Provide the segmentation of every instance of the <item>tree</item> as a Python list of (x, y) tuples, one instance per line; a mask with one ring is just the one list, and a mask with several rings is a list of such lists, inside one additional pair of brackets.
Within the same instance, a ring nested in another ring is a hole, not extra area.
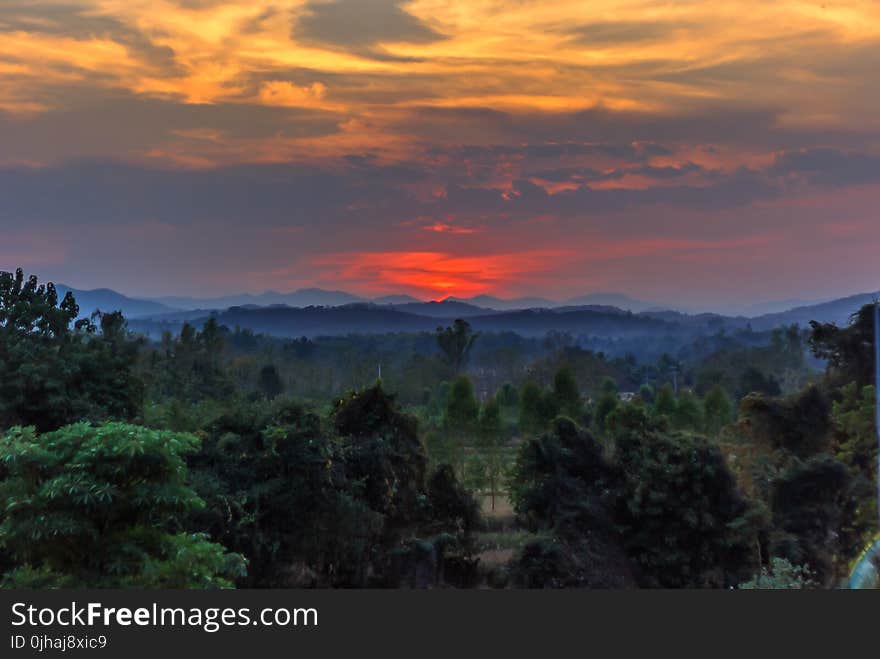
[[(378, 384), (354, 394), (338, 404), (333, 420), (342, 444), (346, 478), (350, 482), (349, 491), (356, 497), (365, 501), (371, 511), (379, 514), (379, 532), (373, 543), (371, 560), (363, 564), (387, 579), (395, 562), (404, 562), (412, 571), (423, 553), (438, 559), (433, 565), (436, 580), (447, 553), (454, 547), (458, 549), (460, 562), (470, 565), (465, 555), (468, 535), (478, 517), (475, 502), (460, 487), (452, 470), (440, 467), (426, 483), (426, 458), (419, 438), (416, 419), (400, 411), (394, 399)], [(362, 585), (367, 574), (363, 573), (354, 583)], [(459, 385), (459, 392), (473, 391), (469, 386)], [(457, 397), (454, 385), (451, 400)], [(436, 534), (425, 538), (423, 533)]]
[(612, 414), (620, 405), (617, 395), (606, 393), (602, 393), (596, 403), (593, 416), (596, 430), (601, 433), (604, 433), (608, 419)]
[(387, 518), (389, 527), (411, 521), (418, 516), (420, 492), (423, 488), (426, 470), (426, 459), (418, 434), (418, 423), (415, 418), (400, 411), (393, 396), (385, 392), (380, 383), (352, 394), (337, 405), (333, 418), (335, 429), (344, 444), (347, 473), (349, 477), (364, 484), (364, 496), (371, 509), (379, 512)]
[(864, 532), (875, 527), (877, 516), (877, 487), (878, 447), (876, 429), (875, 386), (866, 386), (860, 390), (854, 381), (840, 390), (841, 399), (833, 403), (832, 418), (835, 446), (835, 456), (845, 464), (852, 478), (854, 494), (859, 501), (856, 511), (856, 518), (853, 523), (855, 533)]
[(599, 397), (596, 402), (593, 416), (596, 430), (601, 433), (605, 431), (607, 419), (619, 406), (619, 398), (617, 385), (612, 379), (605, 377), (601, 383)]
[(823, 324), (815, 321), (811, 322), (811, 332), (809, 343), (814, 355), (818, 358), (828, 362), (827, 374), (832, 384), (843, 385), (854, 381), (861, 387), (872, 384), (874, 376), (874, 304), (867, 304), (851, 317), (849, 327), (839, 328), (833, 324)]
[(277, 369), (274, 364), (267, 364), (262, 367), (259, 377), (259, 384), (260, 390), (267, 399), (272, 400), (284, 392), (284, 386), (278, 373)]
[(512, 384), (507, 381), (500, 389), (496, 397), (502, 407), (509, 408), (515, 408), (519, 403), (519, 390)]
[[(127, 336), (124, 320), (119, 313), (98, 315), (92, 319), (77, 319), (79, 310), (73, 295), (68, 292), (60, 302), (54, 284), (39, 285), (34, 275), (25, 280), (21, 268), (15, 274), (0, 272), (0, 429), (17, 425), (34, 426), (40, 431), (53, 430), (70, 423), (83, 420), (102, 421), (109, 419), (128, 420), (136, 416), (141, 408), (142, 386), (133, 371), (139, 344)], [(96, 326), (92, 321), (98, 318), (101, 322)]]
[(583, 414), (583, 402), (578, 387), (577, 382), (572, 372), (569, 368), (562, 368), (555, 374), (553, 393), (556, 405), (560, 413), (568, 416), (574, 420), (579, 422)]
[(184, 588), (228, 587), (245, 571), (244, 559), (199, 535), (179, 530), (187, 515), (205, 504), (186, 483), (187, 470), (183, 457), (197, 450), (198, 441), (194, 436), (116, 423), (96, 426), (81, 422), (39, 436), (33, 428), (13, 428), (0, 439), (0, 452), (8, 476), (0, 485), (0, 504), (5, 512), (0, 528), (0, 543), (11, 555), (19, 567), (6, 575), (4, 584), (18, 587), (38, 579), (45, 585), (85, 587)]
[(154, 394), (158, 397), (169, 397), (180, 401), (197, 402), (209, 399), (228, 400), (234, 392), (234, 385), (224, 363), (225, 337), (230, 332), (226, 327), (218, 325), (215, 318), (211, 316), (200, 331), (185, 321), (177, 338), (168, 335), (163, 338), (162, 351), (155, 365), (159, 375), (155, 384)]
[(613, 465), (607, 461), (602, 444), (566, 417), (558, 417), (540, 437), (524, 443), (518, 453), (511, 482), (511, 497), (520, 522), (544, 538), (526, 545), (512, 566), (514, 582), (527, 587), (624, 587), (633, 585), (631, 562), (625, 555), (613, 518), (613, 503), (616, 478)]
[(764, 568), (750, 580), (739, 585), (739, 589), (766, 589), (773, 590), (808, 589), (818, 587), (818, 583), (812, 579), (813, 574), (809, 567), (794, 565), (784, 558), (775, 557), (771, 559), (770, 569)]
[(496, 496), (504, 471), (503, 441), (499, 401), (493, 397), (485, 403), (480, 413), (478, 438), (483, 460), (483, 468), (490, 491), (491, 511), (495, 511)]
[(515, 509), (526, 526), (534, 530), (547, 530), (562, 525), (572, 525), (587, 528), (586, 523), (600, 511), (605, 491), (612, 482), (612, 471), (604, 456), (602, 445), (591, 435), (564, 416), (554, 421), (549, 429), (538, 438), (530, 440), (519, 449), (511, 483), (511, 494)]
[(453, 383), (451, 389), (444, 420), (445, 427), (456, 448), (457, 459), (460, 477), (464, 476), (465, 447), (468, 439), (476, 433), (479, 410), (479, 404), (476, 399), (472, 383), (466, 376), (459, 376)]
[(543, 424), (541, 416), (541, 401), (542, 393), (540, 388), (533, 380), (528, 380), (523, 386), (521, 393), (519, 397), (520, 401), (519, 428), (521, 433), (528, 434), (534, 434), (538, 432), (542, 429)]
[(785, 398), (768, 398), (758, 395), (747, 396), (741, 403), (737, 428), (741, 435), (736, 456), (740, 477), (749, 487), (751, 496), (765, 504), (772, 514), (772, 527), (766, 540), (766, 555), (789, 559), (793, 564), (808, 565), (822, 583), (831, 584), (862, 547), (867, 532), (876, 522), (873, 514), (866, 514), (876, 493), (869, 476), (860, 467), (845, 462), (856, 455), (848, 450), (862, 442), (847, 447), (847, 435), (861, 426), (859, 416), (874, 415), (864, 409), (859, 415), (856, 389), (848, 390), (835, 414), (827, 393), (814, 385)]
[(779, 382), (771, 375), (765, 375), (760, 369), (753, 367), (749, 367), (744, 371), (740, 377), (737, 394), (739, 398), (744, 397), (751, 393), (756, 393), (771, 396), (779, 396), (782, 392)]
[(700, 430), (703, 426), (703, 411), (701, 407), (699, 399), (692, 393), (686, 390), (679, 395), (674, 412), (671, 419), (674, 426), (679, 429)]
[(460, 319), (456, 319), (451, 327), (438, 327), (436, 331), (436, 340), (447, 364), (452, 368), (455, 373), (459, 373), (466, 363), (470, 352), (479, 334), (474, 332), (467, 321)]
[(559, 412), (557, 400), (553, 391), (544, 391), (534, 382), (530, 380), (524, 384), (520, 397), (519, 429), (522, 433), (534, 435), (543, 431)]
[(733, 405), (729, 398), (721, 386), (716, 384), (706, 393), (703, 403), (705, 428), (707, 432), (714, 434), (718, 434), (722, 428), (730, 423), (733, 419)]
[(861, 547), (862, 533), (846, 533), (858, 502), (853, 496), (851, 477), (843, 463), (826, 454), (818, 454), (804, 461), (796, 460), (792, 466), (775, 479), (772, 485), (771, 502), (775, 530), (770, 550), (773, 555), (787, 559), (793, 563), (810, 567), (822, 583), (832, 583), (837, 566), (844, 568)]
[(643, 585), (654, 587), (725, 587), (738, 582), (751, 554), (745, 537), (734, 530), (743, 524), (749, 506), (741, 494), (720, 450), (703, 439), (684, 434), (670, 434), (635, 407), (632, 422), (618, 426), (615, 436), (615, 466), (620, 477), (615, 508), (615, 520), (622, 534), (627, 553), (639, 566)]
[(665, 383), (656, 394), (653, 406), (653, 411), (655, 415), (661, 416), (665, 416), (671, 419), (675, 414), (677, 406), (676, 396), (671, 385)]
[[(370, 549), (383, 522), (381, 513), (371, 510), (363, 497), (367, 486), (358, 480), (349, 480), (344, 451), (316, 414), (299, 404), (285, 401), (267, 410), (251, 405), (233, 405), (201, 431), (205, 438), (199, 451), (189, 458), (193, 484), (207, 505), (191, 515), (193, 525), (208, 530), (216, 541), (248, 558), (249, 571), (239, 584), (248, 587), (274, 587), (313, 585), (347, 585), (358, 583), (366, 569)], [(359, 479), (365, 460), (355, 463)]]

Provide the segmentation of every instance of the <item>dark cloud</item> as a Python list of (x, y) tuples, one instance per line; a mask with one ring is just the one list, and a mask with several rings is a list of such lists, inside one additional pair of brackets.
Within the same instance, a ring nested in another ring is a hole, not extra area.
[(670, 179), (677, 178), (691, 174), (704, 172), (704, 168), (692, 162), (687, 162), (680, 165), (674, 166), (656, 166), (646, 165), (626, 171), (628, 173), (658, 180)]
[(75, 158), (100, 158), (124, 156), (163, 144), (180, 131), (216, 131), (228, 139), (256, 139), (322, 136), (337, 132), (340, 116), (326, 111), (264, 106), (240, 103), (189, 104), (156, 98), (132, 95), (128, 92), (74, 87), (47, 87), (37, 97), (51, 107), (57, 103), (61, 107), (31, 117), (14, 117), (0, 112), (0, 141), (3, 145), (2, 155), (5, 160), (55, 160)]
[(808, 183), (816, 185), (839, 186), (865, 184), (880, 182), (880, 156), (859, 152), (847, 152), (830, 148), (818, 148), (785, 152), (777, 156), (769, 172), (782, 176), (794, 175), (804, 177)]
[(684, 30), (690, 26), (679, 22), (673, 23), (663, 23), (642, 21), (598, 22), (580, 25), (568, 32), (573, 42), (591, 46), (602, 46), (668, 39), (676, 33)]
[(628, 175), (635, 175), (656, 180), (669, 180), (692, 174), (702, 174), (707, 173), (704, 168), (694, 163), (687, 162), (680, 165), (672, 166), (660, 166), (644, 165), (636, 167), (618, 168), (604, 171), (586, 167), (568, 167), (533, 171), (530, 176), (550, 182), (580, 182), (585, 183), (618, 180)]
[(46, 34), (77, 39), (103, 38), (114, 41), (126, 47), (150, 65), (160, 69), (164, 75), (173, 75), (181, 71), (175, 60), (175, 54), (171, 48), (154, 44), (147, 35), (108, 15), (98, 15), (84, 7), (74, 4), (59, 4), (28, 0), (4, 0), (0, 6), (0, 32), (21, 31)]
[(326, 224), (356, 218), (362, 222), (370, 222), (377, 218), (387, 218), (390, 225), (419, 210), (415, 201), (396, 189), (401, 172), (394, 168), (346, 168), (336, 172), (303, 165), (243, 165), (206, 170), (173, 170), (107, 161), (78, 161), (45, 168), (6, 167), (0, 170), (0, 221), (46, 221), (60, 225), (85, 223), (136, 224), (147, 220), (179, 225), (208, 219), (221, 225), (243, 222), (254, 227), (280, 225), (304, 226)]
[[(708, 170), (690, 162), (663, 167), (644, 164), (604, 172), (586, 167), (554, 170), (515, 178), (509, 187), (446, 182), (444, 195), (424, 198), (409, 189), (410, 183), (445, 182), (433, 166), (414, 161), (387, 164), (375, 153), (354, 153), (329, 166), (281, 164), (228, 166), (209, 170), (174, 170), (108, 161), (75, 161), (42, 168), (7, 167), (0, 170), (0, 223), (15, 224), (37, 222), (61, 228), (83, 224), (128, 225), (151, 222), (182, 226), (208, 222), (220, 227), (244, 223), (255, 229), (274, 227), (319, 227), (328, 241), (367, 232), (377, 238), (390, 237), (399, 227), (418, 218), (448, 218), (500, 227), (511, 221), (530, 222), (536, 217), (554, 217), (573, 222), (596, 221), (629, 211), (642, 217), (646, 228), (661, 209), (678, 209), (711, 218), (713, 214), (781, 197), (789, 189), (788, 178), (804, 178), (811, 183), (837, 186), (880, 181), (880, 159), (872, 154), (818, 149), (781, 153), (768, 169)], [(596, 188), (589, 184), (621, 177), (633, 172), (659, 182), (649, 188)], [(533, 179), (576, 181), (578, 187), (552, 193)]]
[(575, 217), (619, 212), (635, 208), (661, 205), (703, 210), (715, 210), (748, 205), (756, 201), (777, 198), (781, 189), (760, 172), (746, 169), (740, 169), (726, 176), (716, 176), (712, 182), (696, 185), (661, 186), (644, 189), (615, 188), (607, 189), (595, 189), (585, 184), (573, 190), (564, 190), (551, 195), (542, 187), (527, 181), (515, 181), (512, 194), (506, 194), (502, 189), (449, 186), (442, 210), (451, 213), (464, 213), (473, 212), (531, 216), (538, 214)]
[(334, 0), (330, 2), (311, 2), (306, 5), (304, 14), (297, 19), (293, 29), (293, 39), (308, 43), (317, 43), (368, 55), (375, 58), (397, 59), (378, 49), (376, 45), (386, 42), (424, 43), (441, 39), (441, 35), (401, 8), (402, 0)]
[(545, 181), (557, 183), (568, 182), (585, 183), (611, 180), (621, 179), (625, 174), (624, 170), (616, 169), (608, 172), (604, 172), (596, 169), (585, 167), (564, 167), (562, 168), (548, 169), (538, 170), (531, 173), (531, 176)]
[(350, 164), (362, 181), (371, 181), (387, 183), (392, 182), (400, 184), (408, 184), (421, 182), (427, 180), (428, 174), (423, 165), (416, 163), (408, 163), (382, 164), (375, 154), (348, 154), (343, 159)]
[(476, 145), (568, 143), (597, 144), (611, 155), (631, 159), (665, 154), (677, 145), (685, 144), (691, 146), (731, 145), (739, 149), (780, 150), (817, 147), (830, 144), (840, 147), (854, 147), (876, 139), (876, 132), (870, 125), (815, 128), (793, 126), (783, 121), (783, 109), (771, 107), (735, 107), (715, 101), (696, 101), (673, 112), (645, 112), (613, 110), (601, 107), (568, 113), (509, 112), (487, 107), (461, 107), (453, 108), (419, 107), (393, 125), (401, 131), (418, 135), (425, 141), (437, 144), (472, 144)]
[[(565, 113), (509, 112), (483, 107), (438, 108), (434, 107), (417, 107), (395, 125), (402, 130), (411, 132), (435, 143), (470, 144), (592, 144), (610, 156), (633, 159), (646, 155), (662, 155), (661, 151), (676, 143), (711, 143), (767, 146), (771, 144), (804, 144), (802, 135), (789, 133), (779, 127), (779, 111), (770, 108), (738, 109), (708, 103), (703, 106), (688, 108), (673, 114), (620, 111), (601, 108)], [(818, 138), (813, 132), (808, 138)]]
[(222, 224), (245, 221), (252, 226), (282, 225), (340, 227), (369, 224), (391, 228), (416, 217), (532, 216), (536, 214), (579, 216), (656, 204), (708, 209), (742, 205), (777, 195), (777, 187), (757, 172), (742, 170), (701, 185), (682, 185), (643, 189), (592, 189), (587, 185), (554, 194), (523, 178), (514, 181), (511, 193), (493, 187), (447, 184), (444, 198), (419, 199), (407, 190), (406, 184), (428, 180), (432, 173), (415, 162), (387, 166), (370, 157), (353, 155), (335, 168), (295, 165), (242, 165), (205, 170), (173, 170), (107, 161), (79, 161), (42, 168), (5, 167), (0, 170), (0, 221), (47, 221), (60, 224), (93, 223), (135, 223), (149, 220), (178, 225), (208, 219)]
[(432, 155), (446, 154), (452, 157), (466, 159), (493, 158), (514, 156), (532, 159), (548, 158), (553, 159), (582, 156), (599, 155), (633, 161), (641, 161), (653, 156), (669, 155), (673, 152), (664, 146), (650, 143), (589, 143), (567, 142), (545, 142), (516, 145), (463, 145), (451, 148), (433, 147), (429, 150)]

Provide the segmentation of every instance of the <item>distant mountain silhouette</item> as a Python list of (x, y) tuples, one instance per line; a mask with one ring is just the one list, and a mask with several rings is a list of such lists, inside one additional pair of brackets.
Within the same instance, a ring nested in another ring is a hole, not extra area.
[(128, 297), (110, 289), (78, 290), (65, 285), (59, 284), (55, 287), (62, 298), (68, 291), (72, 292), (80, 309), (80, 317), (89, 317), (94, 311), (108, 312), (121, 311), (126, 318), (133, 318), (174, 312), (174, 307), (153, 301)]
[(464, 318), (501, 313), (490, 308), (479, 307), (474, 305), (449, 299), (438, 301), (390, 305), (396, 310), (414, 314), (436, 318)]
[(829, 298), (819, 299), (802, 299), (794, 298), (791, 299), (752, 304), (741, 307), (741, 314), (750, 317), (754, 317), (789, 311), (796, 308), (819, 305), (831, 301)]
[(334, 291), (317, 288), (308, 288), (285, 293), (274, 291), (268, 291), (258, 294), (242, 294), (209, 298), (177, 297), (168, 297), (152, 298), (157, 302), (180, 309), (226, 309), (234, 306), (257, 305), (255, 306), (284, 305), (295, 307), (320, 306), (337, 306), (365, 301), (363, 299), (343, 291)]
[(551, 308), (559, 306), (558, 302), (549, 299), (538, 297), (525, 297), (506, 299), (496, 297), (488, 295), (480, 295), (469, 298), (449, 297), (444, 301), (465, 303), (471, 305), (500, 311), (536, 308)]
[[(353, 304), (334, 307), (264, 307), (258, 308), (234, 307), (224, 311), (208, 313), (180, 312), (156, 316), (149, 320), (140, 320), (131, 324), (133, 329), (154, 334), (186, 320), (198, 325), (212, 315), (218, 323), (231, 327), (248, 328), (256, 332), (285, 337), (432, 331), (461, 317), (462, 306), (477, 309), (461, 303), (445, 301), (402, 306), (420, 308), (421, 314), (408, 312), (394, 306), (367, 304)], [(685, 325), (619, 310), (607, 311), (580, 309), (562, 312), (546, 309), (531, 309), (500, 312), (485, 310), (466, 317), (475, 330), (490, 331), (510, 331), (525, 336), (543, 336), (551, 331), (559, 331), (600, 336), (629, 336), (667, 332), (690, 331)], [(442, 315), (441, 310), (455, 311), (449, 315)], [(426, 316), (426, 309), (434, 314)]]
[[(323, 306), (338, 306), (362, 302), (371, 302), (378, 305), (392, 305), (399, 307), (405, 305), (428, 304), (432, 303), (408, 295), (394, 294), (368, 299), (344, 291), (309, 288), (286, 293), (268, 291), (258, 294), (247, 293), (207, 298), (172, 296), (150, 298), (154, 301), (178, 309), (226, 309), (231, 307), (252, 305), (263, 306), (282, 304), (292, 307)], [(501, 311), (541, 308), (611, 306), (635, 312), (647, 310), (669, 308), (653, 303), (634, 299), (622, 294), (610, 293), (595, 293), (573, 298), (563, 303), (548, 298), (536, 297), (501, 298), (490, 295), (480, 295), (467, 298), (451, 296), (437, 302), (458, 303), (481, 309)]]
[(634, 312), (639, 312), (654, 309), (662, 309), (671, 308), (652, 302), (648, 302), (632, 298), (624, 294), (614, 293), (591, 293), (591, 294), (574, 297), (569, 299), (565, 302), (565, 306), (587, 306), (596, 305), (609, 307), (613, 307)]
[(798, 307), (779, 313), (767, 314), (750, 319), (751, 325), (756, 329), (765, 329), (785, 325), (797, 324), (801, 326), (807, 326), (810, 321), (814, 320), (825, 323), (834, 323), (840, 326), (848, 324), (850, 317), (863, 306), (872, 302), (880, 293), (864, 293), (817, 304)]
[(399, 294), (392, 294), (371, 299), (374, 304), (384, 305), (388, 304), (395, 305), (411, 304), (424, 302), (424, 301), (409, 295)]
[(475, 328), (493, 331), (512, 331), (527, 335), (542, 334), (551, 330), (612, 336), (650, 330), (697, 331), (743, 328), (749, 325), (757, 331), (793, 324), (805, 326), (812, 320), (845, 325), (853, 313), (874, 299), (874, 294), (865, 293), (753, 317), (724, 315), (712, 313), (691, 313), (665, 308), (620, 294), (596, 293), (573, 298), (563, 305), (548, 299), (529, 297), (506, 299), (483, 295), (467, 298), (449, 297), (441, 301), (425, 302), (408, 295), (390, 295), (366, 301), (346, 292), (313, 288), (284, 293), (269, 291), (257, 295), (249, 294), (212, 298), (165, 297), (149, 300), (130, 297), (109, 289), (80, 290), (59, 284), (58, 289), (62, 295), (69, 290), (74, 293), (84, 318), (94, 311), (122, 311), (126, 318), (174, 325), (184, 321), (197, 322), (214, 313), (223, 323), (286, 336), (432, 330), (439, 324), (466, 317)]

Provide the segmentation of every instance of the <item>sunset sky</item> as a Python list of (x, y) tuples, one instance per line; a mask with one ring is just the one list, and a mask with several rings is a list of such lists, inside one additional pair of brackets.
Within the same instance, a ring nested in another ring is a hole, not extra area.
[(880, 289), (880, 2), (754, 2), (704, 1), (358, 0), (1, 0), (0, 22), (0, 269), (19, 267), (80, 288), (106, 286), (132, 295), (206, 295), (317, 286), (367, 295), (406, 293), (426, 298), (472, 294), (568, 296), (608, 290), (663, 302), (712, 306), (798, 297), (815, 298)]

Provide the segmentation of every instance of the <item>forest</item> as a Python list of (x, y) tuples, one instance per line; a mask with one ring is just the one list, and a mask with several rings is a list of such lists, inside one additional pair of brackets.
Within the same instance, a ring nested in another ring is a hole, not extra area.
[(159, 337), (139, 332), (116, 310), (82, 317), (74, 295), (19, 271), (0, 274), (0, 582), (3, 588), (441, 588), (835, 588), (844, 585), (854, 561), (877, 533), (877, 448), (874, 411), (873, 307), (857, 308), (846, 326), (820, 322), (763, 329), (722, 327), (669, 343), (662, 334), (627, 344), (606, 336), (573, 335), (563, 329), (527, 336), (498, 327), (476, 328), (465, 319), (418, 331), (304, 337), (273, 336), (208, 318), (167, 330)]

